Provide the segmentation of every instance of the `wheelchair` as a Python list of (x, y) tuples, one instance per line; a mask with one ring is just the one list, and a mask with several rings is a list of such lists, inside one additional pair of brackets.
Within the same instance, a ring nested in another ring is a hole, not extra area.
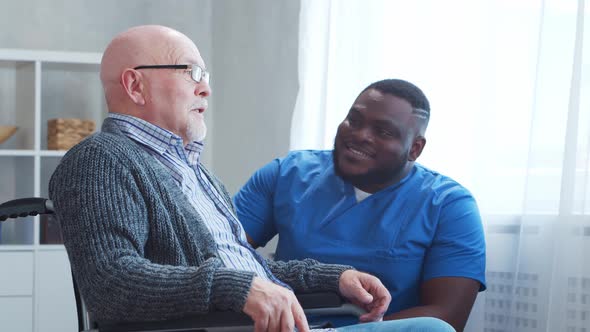
[[(78, 330), (82, 332), (173, 332), (188, 331), (192, 332), (201, 331), (206, 332), (245, 331), (253, 331), (253, 321), (245, 314), (240, 312), (224, 311), (210, 312), (206, 314), (197, 314), (180, 318), (160, 321), (115, 323), (107, 322), (98, 322), (93, 319), (91, 314), (87, 309), (72, 274), (74, 293), (75, 297), (78, 323)], [(357, 317), (364, 313), (363, 309), (346, 302), (336, 293), (309, 293), (296, 295), (307, 316), (323, 317), (335, 317), (339, 316), (348, 317), (352, 316)], [(32, 216), (40, 214), (53, 214), (54, 210), (52, 202), (45, 198), (32, 197), (13, 200), (0, 204), (0, 222), (13, 218)], [(322, 328), (331, 326), (330, 322), (320, 322), (322, 323), (311, 324), (309, 328)]]

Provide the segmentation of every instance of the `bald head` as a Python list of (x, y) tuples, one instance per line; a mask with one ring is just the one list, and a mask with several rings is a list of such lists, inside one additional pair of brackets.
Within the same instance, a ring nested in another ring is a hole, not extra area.
[(206, 128), (203, 115), (208, 106), (207, 99), (211, 92), (208, 80), (202, 78), (210, 76), (195, 44), (185, 35), (175, 30), (163, 26), (147, 25), (132, 28), (116, 36), (108, 46), (103, 55), (100, 73), (109, 112), (129, 115), (143, 120), (180, 136), (186, 144), (190, 142), (204, 140)]
[(125, 90), (121, 83), (122, 75), (125, 70), (141, 65), (166, 64), (177, 64), (181, 60), (182, 54), (187, 48), (193, 50), (196, 56), (200, 57), (197, 47), (187, 36), (171, 28), (155, 25), (146, 25), (131, 28), (117, 35), (110, 43), (103, 54), (100, 71), (100, 76), (109, 108), (109, 111), (121, 111), (121, 105), (125, 100)]

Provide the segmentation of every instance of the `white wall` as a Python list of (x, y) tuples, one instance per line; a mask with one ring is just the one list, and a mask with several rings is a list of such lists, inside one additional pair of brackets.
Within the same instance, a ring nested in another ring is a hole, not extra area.
[(211, 109), (215, 123), (212, 133), (213, 144), (207, 147), (213, 149), (213, 168), (232, 194), (241, 187), (255, 170), (275, 158), (287, 153), (289, 146), (289, 134), (292, 114), (298, 89), (297, 68), (299, 1), (289, 0), (267, 0), (245, 1), (217, 0), (213, 6), (213, 71), (212, 80), (214, 105)]
[(0, 33), (0, 48), (22, 48), (75, 51), (101, 52), (115, 34), (129, 27), (142, 24), (163, 24), (179, 29), (199, 43), (205, 55), (210, 55), (210, 28), (211, 0), (186, 1), (132, 0), (121, 1), (115, 0), (92, 1), (88, 0), (16, 0), (0, 0), (0, 18), (3, 27)]

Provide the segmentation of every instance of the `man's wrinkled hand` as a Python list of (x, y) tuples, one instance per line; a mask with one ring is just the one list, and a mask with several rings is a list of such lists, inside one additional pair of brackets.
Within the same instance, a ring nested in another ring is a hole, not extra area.
[(309, 332), (309, 328), (307, 322), (304, 312), (293, 292), (285, 288), (255, 276), (247, 298), (243, 311), (254, 320), (254, 332), (293, 332), (295, 327), (302, 332)]
[(358, 318), (362, 322), (378, 321), (382, 319), (391, 301), (391, 296), (389, 292), (378, 278), (368, 274), (353, 270), (347, 270), (341, 274), (339, 281), (339, 289), (341, 294), (350, 301), (355, 304), (366, 310), (368, 312)]

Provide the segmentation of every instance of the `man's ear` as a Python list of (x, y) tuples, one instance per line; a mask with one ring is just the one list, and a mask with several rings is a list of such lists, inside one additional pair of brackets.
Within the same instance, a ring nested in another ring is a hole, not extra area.
[(409, 161), (416, 161), (421, 154), (424, 148), (426, 143), (426, 139), (422, 136), (417, 136), (414, 140), (412, 144), (408, 158)]
[(121, 83), (125, 91), (128, 96), (135, 104), (140, 105), (145, 105), (144, 89), (143, 78), (140, 72), (136, 70), (128, 68), (123, 71), (121, 75)]

